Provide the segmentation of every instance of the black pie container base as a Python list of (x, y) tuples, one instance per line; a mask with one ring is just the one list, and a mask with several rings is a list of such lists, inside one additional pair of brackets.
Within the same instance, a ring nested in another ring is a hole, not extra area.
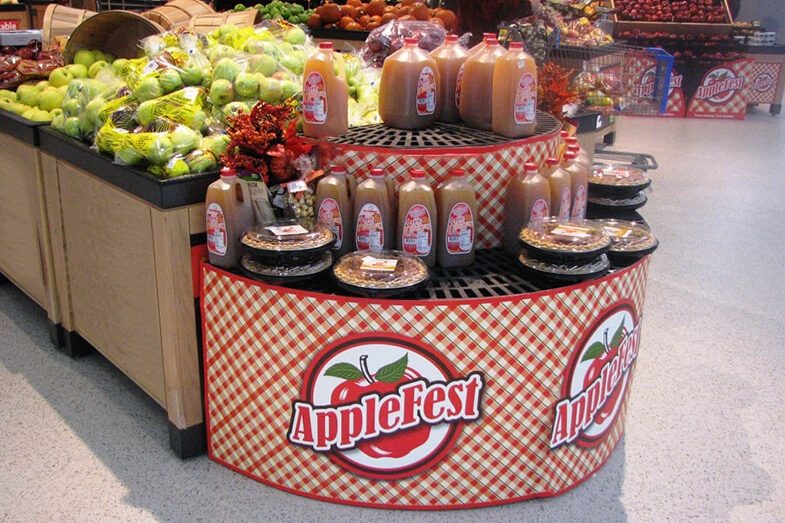
[(416, 284), (411, 286), (391, 289), (387, 288), (383, 289), (374, 289), (356, 286), (342, 282), (333, 272), (333, 278), (337, 285), (344, 290), (354, 295), (367, 298), (380, 299), (391, 298), (396, 297), (401, 298), (416, 294), (420, 290), (428, 284), (429, 277)]
[(567, 284), (572, 284), (579, 283), (598, 278), (608, 273), (607, 267), (599, 271), (592, 273), (577, 275), (552, 273), (546, 271), (542, 271), (529, 267), (517, 262), (518, 270), (526, 277), (535, 281), (545, 283), (552, 287)]
[(589, 197), (620, 199), (626, 199), (635, 197), (640, 192), (651, 186), (651, 179), (639, 185), (618, 185), (596, 184), (588, 181), (588, 193)]
[(306, 284), (316, 278), (325, 277), (332, 267), (329, 266), (322, 270), (311, 274), (291, 277), (275, 276), (270, 276), (257, 273), (249, 270), (241, 265), (240, 269), (242, 274), (246, 277), (273, 285), (292, 287)]
[(525, 249), (528, 254), (532, 257), (545, 262), (560, 264), (567, 263), (573, 263), (577, 264), (588, 263), (597, 258), (608, 251), (610, 245), (592, 251), (578, 252), (557, 252), (538, 248), (527, 243), (522, 240), (519, 240), (520, 245)]
[(647, 201), (647, 197), (642, 194), (643, 198), (639, 202), (624, 204), (621, 200), (617, 203), (611, 204), (596, 203), (591, 201), (591, 195), (587, 205), (587, 210), (592, 209), (609, 212), (617, 212), (615, 213), (634, 211), (646, 205)]
[(612, 219), (632, 221), (638, 222), (646, 224), (645, 220), (641, 214), (635, 211), (618, 211), (613, 208), (597, 207), (592, 207), (590, 204), (587, 208), (587, 212), (586, 219)]
[(659, 246), (658, 240), (653, 246), (645, 249), (634, 251), (617, 251), (609, 250), (607, 255), (611, 263), (614, 267), (626, 267), (636, 262), (642, 258), (654, 252)]

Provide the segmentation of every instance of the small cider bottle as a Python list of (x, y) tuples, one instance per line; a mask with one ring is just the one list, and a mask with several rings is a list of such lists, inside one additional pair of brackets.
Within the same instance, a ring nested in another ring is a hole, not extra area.
[(434, 192), (426, 177), (425, 171), (414, 169), (410, 171), (411, 179), (400, 187), (399, 194), (397, 240), (396, 248), (407, 254), (420, 257), (428, 267), (433, 267), (436, 261), (436, 249), (435, 240), (437, 228), (437, 210)]
[(447, 35), (444, 43), (429, 54), (436, 60), (439, 73), (439, 90), (441, 94), (441, 111), (436, 121), (450, 123), (460, 122), (460, 116), (456, 99), (456, 91), (458, 75), (469, 54), (459, 43), (457, 35)]
[(497, 59), (506, 54), (507, 50), (499, 44), (495, 38), (485, 39), (483, 50), (469, 57), (465, 63), (459, 103), (459, 110), (461, 118), (467, 126), (479, 129), (492, 130), (492, 109), (493, 79), (494, 69)]
[(357, 250), (369, 250), (377, 252), (386, 249), (391, 249), (395, 243), (395, 228), (392, 208), (384, 173), (382, 169), (375, 168), (370, 171), (370, 177), (358, 184), (354, 204), (355, 244)]
[(565, 154), (562, 163), (562, 168), (570, 174), (572, 202), (570, 214), (570, 218), (574, 220), (580, 220), (585, 218), (586, 214), (587, 203), (588, 173), (586, 169), (578, 160), (575, 152), (569, 149), (574, 146), (568, 146), (568, 150)]
[(418, 129), (430, 126), (436, 119), (440, 109), (439, 87), (440, 79), (436, 60), (419, 47), (417, 38), (405, 38), (403, 47), (384, 60), (379, 88), (379, 114), (383, 122), (388, 126), (401, 129)]
[(453, 267), (463, 267), (471, 265), (474, 261), (475, 253), (475, 238), (477, 227), (477, 207), (475, 190), (468, 181), (463, 169), (455, 169), (450, 172), (450, 177), (438, 186), (436, 192), (437, 211), (439, 218), (437, 240), (437, 260), (439, 265), (446, 268)]
[[(348, 88), (342, 59), (335, 59), (332, 42), (321, 42), (317, 51), (305, 61), (303, 76), (303, 132), (305, 136), (318, 138), (323, 137), (344, 135), (348, 128)], [(337, 62), (338, 73), (336, 75), (334, 63)]]
[(208, 258), (210, 263), (218, 267), (227, 268), (237, 267), (241, 257), (240, 239), (248, 230), (252, 223), (252, 210), (250, 194), (246, 183), (238, 178), (234, 169), (223, 167), (220, 172), (220, 178), (208, 187), (206, 198), (206, 221)]
[(529, 162), (524, 165), (524, 171), (516, 174), (510, 182), (507, 189), (504, 209), (503, 224), (503, 246), (506, 252), (513, 256), (517, 256), (520, 249), (518, 238), (521, 230), (533, 221), (545, 219), (549, 216), (551, 199), (549, 181), (539, 173), (537, 164)]
[(566, 139), (567, 145), (567, 151), (572, 151), (576, 153), (576, 160), (585, 167), (587, 171), (591, 169), (592, 162), (587, 151), (581, 146), (577, 138), (573, 136), (571, 136)]
[(524, 51), (523, 42), (510, 42), (508, 53), (498, 58), (494, 67), (493, 80), (492, 125), (493, 132), (509, 138), (518, 138), (534, 134), (536, 125), (537, 91), (537, 67), (534, 58)]
[(561, 168), (559, 159), (552, 157), (546, 160), (546, 167), (543, 171), (543, 176), (549, 181), (551, 200), (550, 213), (561, 220), (568, 221), (570, 217), (571, 201), (571, 178), (569, 172)]
[(333, 246), (333, 251), (339, 256), (351, 251), (352, 245), (352, 207), (349, 183), (346, 176), (346, 168), (334, 166), (329, 174), (319, 180), (316, 190), (316, 212), (317, 220), (331, 230), (336, 236), (336, 242)]

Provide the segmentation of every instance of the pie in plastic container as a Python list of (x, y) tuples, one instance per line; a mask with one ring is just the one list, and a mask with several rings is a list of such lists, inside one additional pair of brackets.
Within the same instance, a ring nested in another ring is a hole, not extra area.
[(330, 251), (324, 253), (322, 257), (319, 261), (303, 265), (291, 266), (290, 265), (278, 266), (266, 265), (253, 259), (249, 254), (245, 254), (242, 258), (241, 263), (241, 269), (243, 274), (248, 277), (266, 282), (275, 285), (285, 285), (294, 284), (310, 280), (326, 273), (331, 268), (333, 261), (333, 257)]
[(559, 221), (556, 217), (532, 222), (519, 233), (519, 241), (526, 250), (529, 256), (547, 262), (559, 263), (588, 262), (593, 260), (606, 252), (609, 248), (611, 243), (610, 239), (599, 226), (589, 221)]
[(603, 254), (588, 262), (572, 262), (554, 263), (540, 260), (532, 256), (523, 249), (518, 257), (518, 261), (523, 271), (527, 276), (539, 279), (553, 280), (565, 283), (577, 283), (605, 275), (608, 271), (610, 264), (608, 257)]
[(594, 221), (603, 228), (605, 232), (611, 239), (611, 246), (608, 252), (608, 256), (614, 266), (628, 265), (649, 254), (653, 253), (657, 248), (659, 243), (647, 225), (639, 222), (622, 220), (607, 219)]
[(414, 292), (426, 284), (430, 275), (429, 271), (424, 262), (417, 257), (408, 255), (400, 251), (388, 250), (377, 252), (365, 250), (345, 254), (333, 267), (333, 275), (339, 286), (354, 294), (369, 297), (390, 297)]
[(598, 164), (594, 166), (588, 178), (588, 195), (603, 198), (622, 199), (631, 198), (648, 187), (652, 182), (646, 171), (630, 166)]
[(299, 219), (281, 219), (262, 224), (254, 227), (242, 237), (241, 242), (244, 250), (255, 260), (265, 265), (276, 266), (294, 266), (305, 265), (318, 262), (336, 241), (336, 236), (332, 231), (320, 223), (311, 220)]

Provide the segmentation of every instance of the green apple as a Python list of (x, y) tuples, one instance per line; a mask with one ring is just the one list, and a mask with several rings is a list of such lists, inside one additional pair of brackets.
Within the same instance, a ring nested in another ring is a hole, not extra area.
[(62, 130), (65, 122), (65, 116), (62, 112), (58, 114), (54, 114), (54, 110), (53, 112), (49, 114), (53, 114), (53, 118), (51, 124), (55, 129)]
[(173, 145), (170, 139), (165, 136), (156, 136), (147, 146), (144, 152), (144, 154), (148, 161), (153, 164), (164, 164), (170, 160), (174, 151)]
[(86, 69), (90, 67), (96, 60), (96, 54), (92, 51), (85, 49), (81, 49), (74, 54), (73, 63), (83, 65)]
[(232, 24), (225, 24), (221, 26), (220, 26), (218, 30), (219, 37), (224, 37), (237, 30), (237, 27)]
[(276, 60), (271, 56), (264, 54), (252, 56), (249, 60), (249, 68), (251, 72), (260, 73), (266, 76), (270, 76), (275, 73), (277, 66)]
[(33, 114), (28, 118), (35, 122), (51, 122), (53, 119), (52, 115), (48, 111), (39, 109), (33, 109)]
[(54, 87), (58, 87), (67, 86), (69, 82), (73, 79), (73, 75), (64, 67), (60, 67), (55, 69), (50, 73), (49, 80), (50, 84)]
[(122, 58), (118, 58), (112, 62), (112, 66), (116, 74), (120, 75), (124, 66), (128, 63), (128, 59)]
[(181, 125), (169, 134), (169, 138), (172, 142), (175, 153), (184, 155), (199, 147), (201, 139), (201, 134), (186, 126)]
[(148, 100), (143, 102), (138, 106), (137, 110), (136, 117), (139, 123), (144, 126), (148, 126), (155, 120), (156, 116), (155, 112), (156, 102), (153, 100)]
[(21, 115), (24, 119), (32, 120), (33, 114), (39, 110), (33, 107), (28, 107)]
[(36, 90), (40, 93), (41, 92), (45, 89), (50, 86), (49, 82), (45, 80), (44, 80), (37, 82), (35, 85)]
[(214, 80), (224, 79), (233, 82), (239, 73), (240, 69), (237, 63), (233, 60), (229, 58), (222, 58), (217, 63), (213, 71), (212, 79)]
[(63, 94), (54, 87), (47, 87), (38, 96), (38, 107), (45, 111), (50, 111), (57, 108), (60, 108), (63, 102), (64, 98)]
[(285, 80), (281, 82), (282, 94), (282, 99), (287, 99), (293, 96), (302, 90), (302, 86), (298, 83), (290, 80)]
[(73, 116), (66, 119), (64, 125), (63, 129), (66, 135), (67, 135), (78, 140), (81, 136), (79, 125), (79, 118)]
[(102, 69), (107, 66), (107, 62), (102, 60), (98, 60), (91, 65), (88, 69), (88, 78), (95, 78)]
[(191, 122), (190, 125), (191, 128), (199, 132), (205, 125), (207, 119), (207, 115), (204, 111), (200, 110), (195, 113)]
[(117, 59), (113, 54), (109, 53), (104, 53), (104, 59), (106, 62), (111, 64), (112, 63)]
[(283, 93), (281, 82), (273, 78), (265, 78), (264, 82), (260, 82), (259, 95), (259, 99), (268, 103), (276, 103), (280, 101)]
[(241, 114), (245, 114), (249, 112), (249, 108), (245, 103), (241, 102), (230, 102), (224, 106), (222, 111), (225, 118), (232, 118), (237, 116)]
[(98, 61), (102, 61), (106, 62), (107, 61), (106, 56), (106, 54), (99, 50), (93, 50), (94, 63)]
[(173, 69), (166, 69), (159, 74), (158, 80), (164, 92), (168, 94), (183, 87), (183, 83), (179, 73)]
[(91, 100), (98, 96), (102, 95), (106, 92), (107, 88), (106, 84), (98, 80), (94, 79), (88, 79), (84, 81), (84, 92), (87, 98), (87, 100)]
[(72, 64), (67, 66), (66, 65), (66, 70), (71, 74), (73, 78), (88, 78), (88, 67), (83, 64)]
[(213, 81), (210, 88), (210, 98), (216, 106), (222, 106), (230, 102), (234, 99), (234, 90), (232, 82), (226, 79), (219, 79)]
[(0, 99), (3, 100), (9, 100), (13, 102), (15, 102), (17, 98), (15, 92), (13, 91), (8, 90), (4, 89), (0, 89)]
[(140, 153), (133, 147), (129, 145), (123, 145), (118, 149), (116, 153), (116, 157), (122, 164), (129, 165), (136, 165), (140, 163), (144, 160), (144, 156)]
[(201, 84), (202, 80), (202, 70), (198, 66), (192, 65), (187, 65), (180, 73), (180, 78), (183, 84), (187, 86), (197, 86)]
[(284, 40), (289, 43), (295, 45), (304, 45), (306, 40), (306, 35), (304, 31), (298, 27), (293, 27), (287, 31), (285, 37), (284, 35)]
[(237, 95), (244, 98), (248, 98), (257, 96), (259, 88), (259, 83), (256, 77), (250, 73), (239, 73), (234, 82), (234, 87)]
[(69, 98), (63, 102), (62, 107), (64, 114), (68, 117), (73, 117), (78, 116), (81, 110), (81, 107), (78, 100), (73, 98)]
[(38, 92), (34, 85), (26, 84), (22, 84), (17, 89), (17, 98), (19, 102), (23, 104), (31, 107), (36, 105), (37, 101), (37, 96)]
[(135, 91), (136, 96), (139, 101), (145, 101), (161, 97), (164, 93), (160, 84), (156, 78), (144, 78)]
[(103, 97), (99, 96), (92, 100), (86, 105), (85, 110), (88, 119), (95, 125), (101, 125), (105, 122), (100, 121), (100, 112), (104, 105), (106, 105), (106, 101)]
[(212, 152), (217, 157), (223, 154), (226, 150), (230, 142), (229, 136), (225, 134), (215, 134), (202, 138), (200, 145), (200, 149)]
[(167, 177), (172, 178), (189, 174), (190, 172), (188, 165), (183, 159), (177, 158), (179, 159), (173, 159), (167, 163), (164, 168), (164, 172)]

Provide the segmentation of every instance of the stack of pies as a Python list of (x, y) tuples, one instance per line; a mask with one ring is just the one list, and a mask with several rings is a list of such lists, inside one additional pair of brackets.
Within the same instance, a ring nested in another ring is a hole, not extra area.
[(646, 204), (647, 198), (643, 191), (651, 185), (651, 178), (642, 170), (634, 167), (602, 164), (596, 164), (588, 179), (588, 212), (593, 215), (615, 216), (638, 209)]
[(604, 275), (610, 266), (606, 253), (611, 246), (611, 240), (601, 227), (588, 221), (560, 221), (554, 217), (546, 220), (533, 222), (521, 231), (519, 238), (522, 248), (518, 260), (522, 270), (532, 277), (574, 283)]
[(626, 266), (655, 251), (658, 246), (658, 241), (654, 236), (648, 226), (640, 222), (619, 220), (594, 220), (611, 239), (611, 245), (608, 252), (608, 256), (612, 264), (617, 267)]
[(336, 240), (335, 234), (323, 225), (311, 220), (299, 219), (283, 219), (262, 224), (251, 229), (241, 240), (242, 247), (246, 253), (241, 262), (242, 271), (249, 277), (277, 284), (293, 283), (312, 278), (329, 270), (333, 260), (330, 249)]
[(358, 251), (346, 254), (333, 266), (333, 275), (339, 286), (352, 293), (367, 297), (389, 297), (412, 293), (425, 285), (429, 278), (429, 271), (424, 262), (417, 257), (408, 255), (399, 251), (386, 250), (381, 252), (365, 251)]

